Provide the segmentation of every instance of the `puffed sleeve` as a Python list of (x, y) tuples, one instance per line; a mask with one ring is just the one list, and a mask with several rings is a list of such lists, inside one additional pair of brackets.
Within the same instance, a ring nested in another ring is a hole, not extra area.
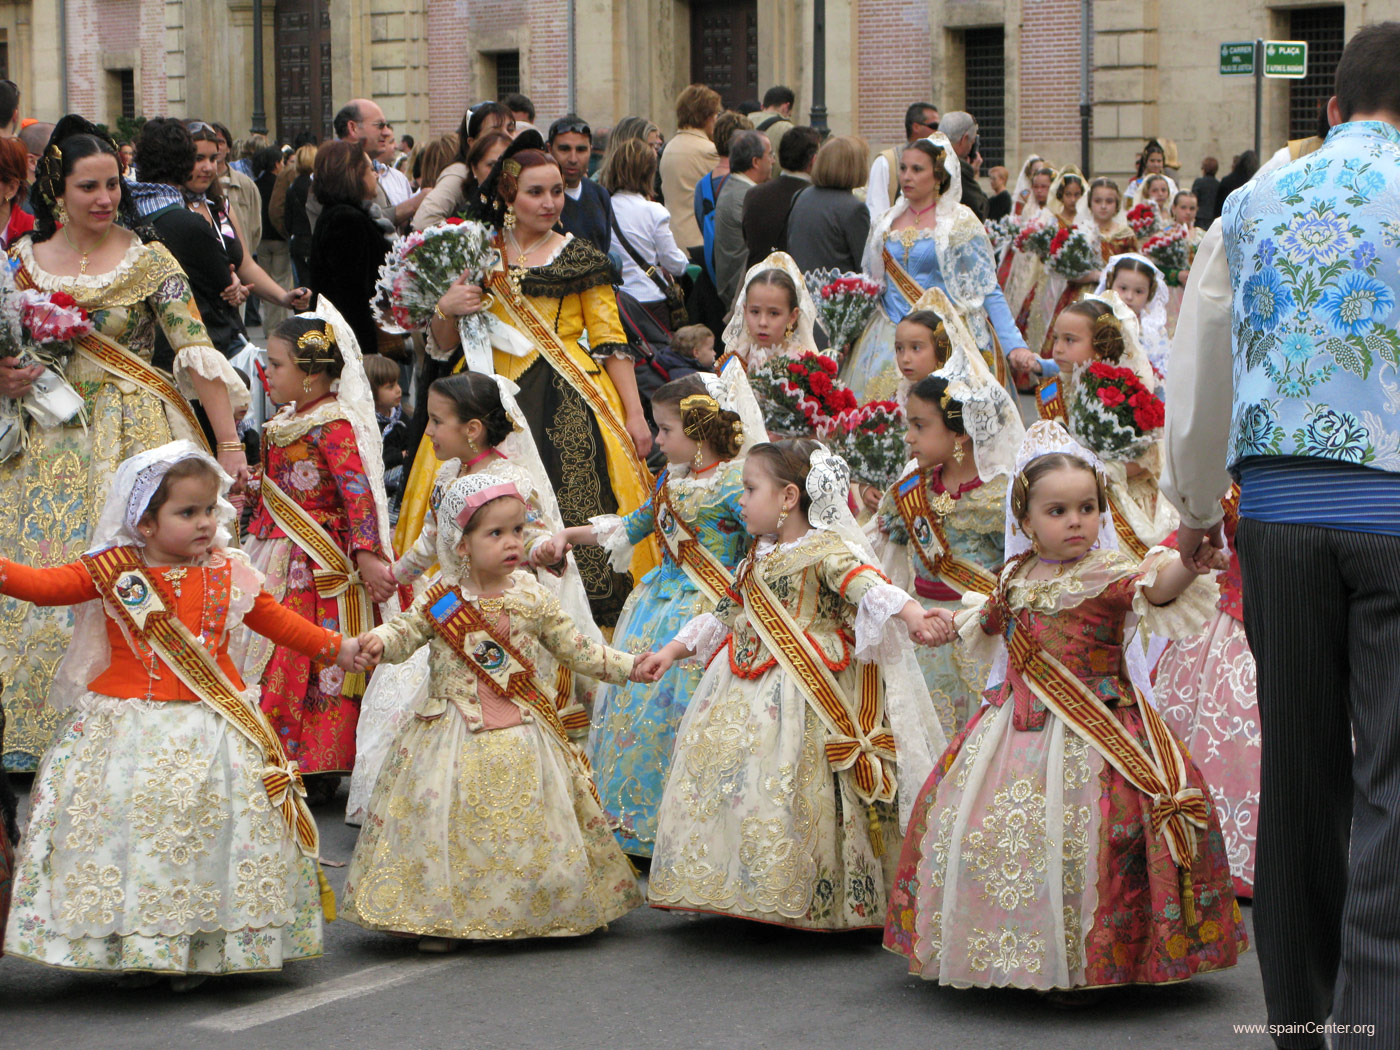
[(335, 486), (345, 509), (348, 526), (350, 554), (363, 549), (384, 555), (379, 530), (379, 521), (373, 494), (352, 427), (345, 420), (335, 419), (321, 426), (315, 441), (326, 461)]
[(370, 632), (375, 637), (382, 641), (385, 647), (382, 662), (391, 664), (403, 662), (429, 641), (434, 632), (425, 614), (426, 596), (420, 596), (407, 611), (395, 616)]
[(590, 518), (589, 522), (593, 527), (598, 544), (608, 554), (611, 567), (615, 572), (624, 573), (628, 571), (635, 546), (641, 543), (651, 534), (655, 524), (655, 497), (648, 499), (641, 507), (624, 516), (612, 515), (598, 515)]
[(587, 638), (563, 610), (556, 599), (541, 591), (537, 597), (533, 613), (533, 626), (540, 643), (562, 663), (578, 674), (615, 684), (625, 683), (632, 671), (636, 659), (633, 655), (611, 648)]
[(628, 342), (620, 320), (615, 293), (611, 284), (605, 283), (584, 290), (580, 294), (583, 322), (587, 335), (591, 355), (597, 360), (602, 361), (614, 356), (633, 359), (634, 355)]
[(186, 398), (194, 399), (198, 396), (190, 377), (194, 375), (206, 380), (223, 383), (229, 392), (230, 404), (235, 412), (248, 408), (251, 402), (250, 393), (226, 357), (213, 346), (193, 298), (188, 277), (166, 247), (158, 243), (148, 246), (147, 264), (156, 283), (156, 289), (146, 300), (174, 354), (172, 373), (177, 387)]
[(91, 576), (81, 561), (50, 568), (34, 568), (0, 557), (0, 594), (42, 606), (60, 606), (73, 605), (96, 598), (98, 593)]
[(891, 625), (890, 621), (902, 611), (913, 598), (905, 591), (892, 585), (887, 576), (877, 567), (863, 562), (844, 546), (841, 551), (828, 555), (821, 563), (819, 573), (824, 584), (856, 608), (855, 629), (855, 654), (858, 659), (869, 661), (892, 661), (900, 658), (902, 646), (908, 637), (902, 625)]
[(277, 644), (294, 650), (321, 664), (334, 664), (338, 656), (342, 642), (341, 634), (323, 628), (281, 605), (274, 597), (264, 590), (255, 598), (253, 606), (244, 616), (243, 621), (250, 629)]

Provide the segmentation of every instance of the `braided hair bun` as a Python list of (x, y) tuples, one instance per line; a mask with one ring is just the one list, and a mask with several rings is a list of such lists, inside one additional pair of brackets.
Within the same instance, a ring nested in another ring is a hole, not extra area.
[(1090, 324), (1092, 349), (1096, 359), (1117, 365), (1127, 351), (1121, 325), (1109, 304), (1096, 298), (1077, 302), (1065, 308), (1065, 312), (1084, 317)]
[(480, 373), (467, 371), (435, 380), (428, 390), (451, 402), (459, 422), (465, 424), (477, 419), (484, 427), (483, 441), (493, 449), (506, 439), (515, 429), (504, 407), (496, 381), (490, 376)]
[(658, 389), (652, 397), (653, 408), (656, 404), (675, 405), (681, 418), (683, 432), (691, 439), (706, 444), (722, 459), (732, 459), (738, 454), (744, 435), (743, 425), (738, 414), (733, 411), (722, 409), (709, 394), (701, 376), (697, 372), (669, 382)]

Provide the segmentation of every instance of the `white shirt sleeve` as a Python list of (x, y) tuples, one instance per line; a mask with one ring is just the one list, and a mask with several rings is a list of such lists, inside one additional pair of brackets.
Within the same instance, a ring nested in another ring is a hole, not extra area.
[(1220, 218), (1215, 220), (1203, 239), (1190, 271), (1173, 342), (1166, 385), (1166, 412), (1163, 473), (1160, 490), (1181, 514), (1182, 523), (1195, 528), (1207, 528), (1222, 518), (1220, 501), (1231, 485), (1226, 461), (1233, 407), (1232, 309), (1233, 295)]
[(877, 155), (871, 166), (866, 187), (866, 203), (873, 220), (878, 220), (891, 205), (888, 187), (890, 173), (888, 161), (885, 155), (882, 153)]

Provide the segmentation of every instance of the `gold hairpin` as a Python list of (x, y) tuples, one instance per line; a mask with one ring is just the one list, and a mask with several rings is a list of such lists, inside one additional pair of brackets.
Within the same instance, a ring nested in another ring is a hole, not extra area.
[(503, 161), (502, 168), (504, 173), (512, 177), (518, 177), (522, 170), (520, 163), (513, 158), (508, 158)]
[(1094, 322), (1094, 327), (1104, 326), (1108, 326), (1121, 331), (1121, 322), (1114, 313), (1109, 312), (1099, 316)]

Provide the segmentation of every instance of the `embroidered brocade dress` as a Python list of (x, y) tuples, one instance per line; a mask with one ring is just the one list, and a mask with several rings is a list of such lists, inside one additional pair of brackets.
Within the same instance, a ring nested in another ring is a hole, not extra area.
[[(125, 458), (180, 437), (194, 438), (183, 417), (149, 393), (82, 356), (70, 357), (63, 376), (84, 400), (84, 416), (52, 429), (29, 425), (27, 449), (0, 465), (0, 552), (38, 568), (68, 564), (84, 552), (118, 465)], [(27, 237), (11, 248), (11, 256), (44, 292), (66, 291), (88, 312), (96, 331), (150, 364), (159, 332), (174, 351), (173, 378), (187, 398), (195, 393), (188, 374), (230, 380), (231, 400), (240, 403), (231, 367), (211, 344), (192, 298), (187, 277), (164, 246), (133, 243), (115, 270), (76, 277), (50, 275), (36, 264)], [(5, 664), (3, 702), (8, 718), (3, 760), (6, 769), (33, 771), (63, 719), (45, 704), (56, 667), (66, 651), (73, 630), (73, 612), (64, 606), (40, 607), (0, 598), (0, 663)], [(248, 393), (240, 387), (243, 405)]]
[[(657, 810), (670, 768), (677, 728), (704, 672), (698, 663), (677, 663), (656, 683), (629, 683), (600, 689), (593, 720), (596, 726), (590, 747), (599, 794), (625, 853), (650, 858), (655, 844)], [(687, 465), (671, 465), (657, 488), (665, 485), (672, 508), (685, 520), (702, 545), (732, 573), (750, 542), (739, 505), (742, 488), (742, 461), (729, 461), (718, 464), (697, 477)], [(663, 544), (663, 562), (644, 577), (629, 597), (613, 640), (618, 649), (637, 655), (660, 649), (694, 617), (713, 610), (713, 603), (700, 591)], [(651, 535), (656, 524), (656, 497), (624, 518), (601, 518), (594, 524), (598, 539), (617, 564), (629, 559), (634, 545)]]
[(1200, 635), (1168, 645), (1154, 671), (1154, 694), (1165, 721), (1184, 743), (1210, 784), (1212, 799), (1220, 815), (1221, 830), (1237, 896), (1249, 899), (1253, 894), (1255, 843), (1260, 793), (1261, 728), (1258, 707), (1256, 665), (1244, 631), (1241, 571), (1234, 537), (1238, 510), (1227, 505), (1224, 530), (1230, 547), (1230, 567), (1218, 575), (1221, 594), (1216, 613)]
[[(851, 770), (832, 772), (825, 753), (826, 728), (793, 678), (780, 668), (751, 625), (742, 603), (726, 597), (712, 615), (728, 632), (692, 643), (708, 666), (678, 728), (676, 748), (659, 810), (647, 895), (651, 906), (715, 913), (802, 929), (831, 930), (878, 927), (882, 922), (900, 839), (895, 805), (866, 803), (857, 796)], [(885, 579), (875, 567), (861, 564), (837, 536), (815, 528), (798, 542), (776, 546), (765, 538), (755, 549), (751, 571), (759, 572), (848, 696), (857, 689), (859, 663), (854, 659), (856, 606)]]
[[(265, 755), (209, 704), (196, 698), (141, 641), (134, 652), (114, 619), (105, 621), (112, 661), (68, 713), (34, 780), (30, 821), (16, 863), (13, 906), (5, 932), (5, 953), (58, 967), (82, 970), (212, 974), (280, 969), (285, 961), (321, 955), (322, 915), (315, 862), (303, 854), (280, 813), (270, 805), (263, 778)], [(261, 577), (240, 552), (219, 550), (200, 567), (150, 567), (161, 597), (192, 633), (211, 639), (210, 648), (235, 686), (242, 684), (227, 649), (229, 632), (243, 625), (319, 660), (334, 661), (341, 638), (288, 612), (261, 588)], [(84, 563), (39, 570), (0, 560), (0, 588), (21, 600), (69, 605), (97, 598), (98, 592)], [(244, 701), (256, 704), (256, 689), (248, 689)]]
[[(942, 516), (943, 529), (955, 556), (995, 574), (1004, 561), (1005, 478), (999, 476), (986, 484), (976, 477), (953, 494), (943, 486), (941, 467), (935, 467), (926, 479), (931, 507), (936, 511), (945, 501), (949, 508)], [(979, 708), (992, 666), (962, 646), (916, 647), (916, 656), (936, 711), (951, 724), (944, 727), (951, 740)], [(954, 614), (962, 609), (961, 595), (942, 579), (931, 574), (922, 557), (910, 547), (912, 541), (903, 518), (893, 501), (893, 489), (887, 491), (877, 511), (878, 530), (892, 547), (903, 548), (905, 557), (912, 562), (914, 595), (925, 609), (943, 608)], [(935, 560), (942, 552), (929, 551)]]
[[(367, 550), (384, 556), (374, 498), (351, 425), (336, 400), (329, 399), (300, 416), (285, 409), (264, 425), (263, 471), (353, 558), (356, 551)], [(261, 706), (279, 735), (290, 759), (297, 761), (303, 774), (347, 772), (353, 768), (360, 698), (341, 695), (346, 673), (333, 664), (320, 666), (303, 655), (247, 633), (234, 643), (246, 678), (261, 682)], [(289, 609), (329, 630), (340, 627), (337, 599), (319, 596), (311, 575), (316, 563), (275, 524), (267, 509), (260, 501), (251, 520), (246, 548), (255, 566), (267, 576), (267, 588)]]
[[(909, 972), (946, 985), (1043, 989), (1171, 982), (1234, 965), (1247, 942), (1213, 805), (1191, 871), (1197, 923), (1185, 925), (1178, 872), (1162, 836), (1152, 830), (1150, 801), (1036, 698), (1013, 664), (1002, 683), (986, 693), (989, 702), (950, 746), (917, 801), (909, 824), (888, 916), (884, 946), (908, 958)], [(1208, 613), (1209, 589), (1193, 587), (1169, 606), (1152, 607), (1139, 592), (1156, 578), (1115, 551), (1092, 551), (1063, 578), (1036, 582), (1013, 578), (1007, 586), (1015, 629), (1031, 631), (1038, 644), (1084, 683), (1145, 748), (1148, 744), (1134, 689), (1122, 671), (1125, 616), (1136, 611), (1144, 630), (1188, 634)], [(962, 625), (964, 643), (987, 646), (1000, 633), (985, 604)], [(1184, 753), (1188, 785), (1204, 791), (1201, 773)]]
[[(1012, 310), (1016, 312), (1018, 325), (1025, 335), (1028, 346), (1044, 359), (1049, 357), (1047, 336), (1051, 331), (1054, 308), (1067, 284), (1064, 278), (1052, 272), (1034, 252), (1026, 251), (1024, 255), (1035, 262), (1035, 279), (1027, 286), (1019, 284), (1013, 286), (1008, 279), (1007, 296)], [(1047, 214), (1058, 224), (1056, 231), (1074, 228), (1074, 219), (1067, 220), (1061, 215), (1048, 210)], [(1016, 303), (1012, 293), (1022, 301)], [(1053, 284), (1053, 290), (1046, 291)]]
[[(378, 782), (347, 875), (343, 906), (344, 916), (365, 928), (477, 940), (583, 935), (603, 926), (643, 903), (632, 869), (616, 843), (581, 766), (572, 767), (561, 743), (528, 707), (486, 687), (429, 623), (424, 599), (373, 632), (385, 642), (385, 662), (404, 660), (425, 644), (431, 649), (429, 695), (396, 737)], [(494, 631), (467, 635), (468, 650), (498, 634), (531, 662), (542, 648), (588, 677), (620, 683), (630, 674), (635, 658), (586, 639), (530, 573), (516, 572), (498, 615), (487, 605), (481, 612), (489, 620), (496, 615)]]
[[(350, 782), (346, 821), (357, 826), (363, 821), (378, 776), (393, 738), (425, 699), (429, 688), (429, 646), (423, 646), (406, 661), (374, 670), (362, 700), (356, 734), (355, 766)], [(441, 578), (443, 565), (454, 572), (458, 562), (449, 536), (460, 535), (454, 527), (443, 533), (438, 529), (437, 514), (446, 490), (460, 475), (461, 461), (453, 459), (442, 464), (435, 480), (422, 530), (412, 547), (392, 565), (395, 578), (402, 584), (412, 584), (418, 594)], [(502, 457), (490, 457), (478, 472), (512, 483), (526, 499), (525, 552), (527, 559), (537, 543), (550, 536), (528, 474)], [(538, 665), (542, 681), (553, 681), (556, 668), (551, 654), (542, 654)], [(440, 571), (425, 575), (436, 564)]]

